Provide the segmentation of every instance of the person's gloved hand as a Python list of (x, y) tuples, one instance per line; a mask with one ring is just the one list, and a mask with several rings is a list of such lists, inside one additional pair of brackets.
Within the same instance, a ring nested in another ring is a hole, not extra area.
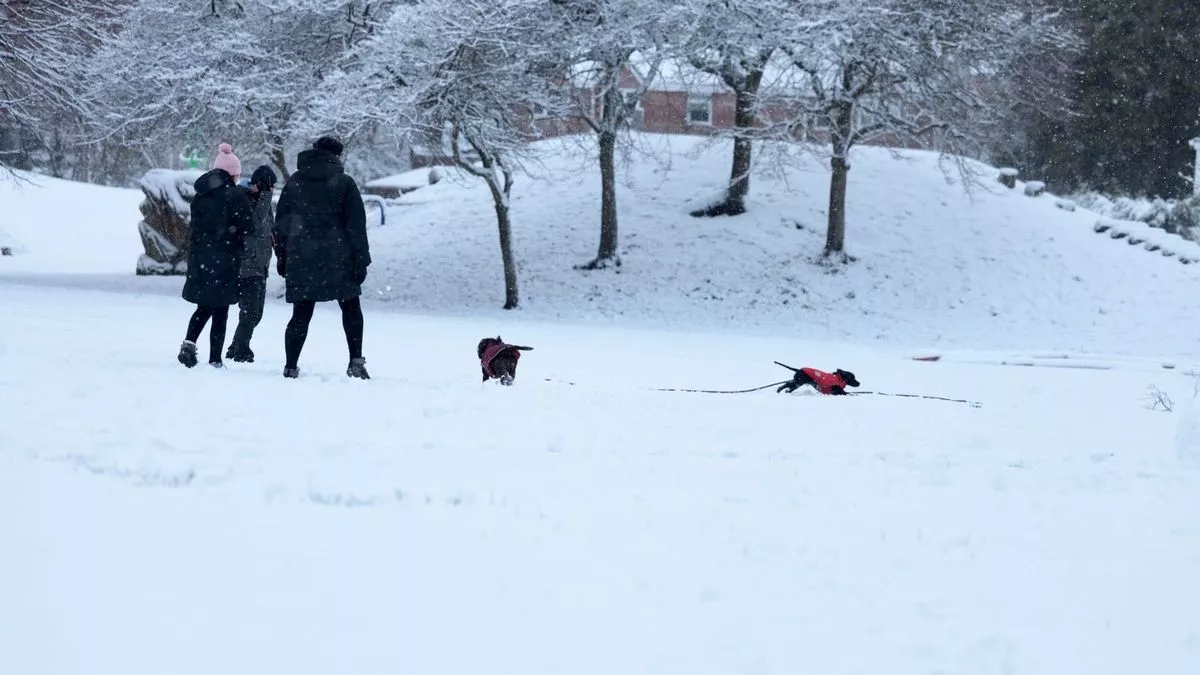
[(286, 262), (285, 258), (281, 257), (277, 257), (277, 263), (276, 267), (278, 275), (281, 277), (286, 278)]
[(354, 270), (354, 276), (356, 284), (360, 285), (364, 283), (367, 277), (367, 269), (364, 267), (358, 267), (356, 266)]

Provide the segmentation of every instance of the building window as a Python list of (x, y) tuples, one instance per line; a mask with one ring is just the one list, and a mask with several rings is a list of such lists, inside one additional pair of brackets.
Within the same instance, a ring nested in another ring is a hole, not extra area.
[(532, 102), (530, 105), (530, 111), (531, 115), (534, 120), (557, 118), (559, 115), (554, 111), (542, 104), (537, 102)]
[(642, 110), (642, 97), (637, 97), (635, 102), (636, 91), (632, 89), (622, 89), (620, 90), (626, 109), (635, 110)]
[(712, 125), (712, 95), (708, 96), (689, 96), (687, 104), (687, 119), (690, 124), (708, 125)]

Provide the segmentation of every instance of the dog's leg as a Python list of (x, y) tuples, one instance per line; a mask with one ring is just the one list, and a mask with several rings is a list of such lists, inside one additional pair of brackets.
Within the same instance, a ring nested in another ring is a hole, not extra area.
[(777, 390), (777, 394), (785, 390), (789, 393), (793, 393), (797, 389), (808, 384), (815, 388), (815, 384), (810, 377), (799, 369), (794, 369), (794, 374), (792, 380), (782, 385)]

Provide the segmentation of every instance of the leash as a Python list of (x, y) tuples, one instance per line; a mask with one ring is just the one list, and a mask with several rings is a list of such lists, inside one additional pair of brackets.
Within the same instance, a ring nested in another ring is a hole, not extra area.
[[(737, 390), (717, 390), (695, 389), (673, 388), (651, 388), (650, 391), (671, 392), (706, 393), (715, 394), (733, 394), (748, 393), (758, 391), (783, 384), (791, 380), (785, 380), (749, 389)], [(558, 383), (576, 387), (576, 383), (551, 379), (552, 378), (542, 378), (547, 382)]]
[[(924, 399), (967, 404), (973, 408), (982, 408), (982, 403), (975, 401), (928, 395), (900, 393), (892, 393), (869, 391), (846, 392), (852, 396), (864, 396), (868, 395)], [(773, 387), (789, 382), (791, 380), (784, 380), (749, 389), (735, 390), (720, 390), (673, 388), (651, 388), (650, 391), (718, 394), (738, 394), (755, 392)], [(549, 378), (542, 378), (547, 382), (576, 386), (575, 382), (562, 381)]]
[(848, 394), (856, 396), (870, 395), (896, 397), (915, 398), (930, 400), (936, 400), (968, 404), (973, 408), (981, 408), (982, 404), (980, 402), (963, 399), (956, 399), (944, 397), (928, 395), (897, 393), (891, 393), (868, 391), (862, 391), (860, 392), (848, 392)]
[(670, 392), (682, 392), (699, 393), (722, 394), (733, 394), (748, 393), (758, 391), (783, 384), (791, 380), (785, 380), (749, 389), (737, 390), (717, 390), (695, 389), (669, 388), (655, 388), (651, 391)]

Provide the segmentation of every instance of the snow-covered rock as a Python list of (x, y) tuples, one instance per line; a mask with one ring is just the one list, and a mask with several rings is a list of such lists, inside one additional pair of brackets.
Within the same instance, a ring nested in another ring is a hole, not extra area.
[(145, 196), (140, 208), (143, 218), (137, 225), (145, 252), (138, 259), (136, 270), (138, 275), (186, 275), (186, 261), (189, 241), (190, 215), (190, 203), (195, 194), (193, 183), (204, 172), (196, 170), (151, 169), (140, 179), (139, 185)]

